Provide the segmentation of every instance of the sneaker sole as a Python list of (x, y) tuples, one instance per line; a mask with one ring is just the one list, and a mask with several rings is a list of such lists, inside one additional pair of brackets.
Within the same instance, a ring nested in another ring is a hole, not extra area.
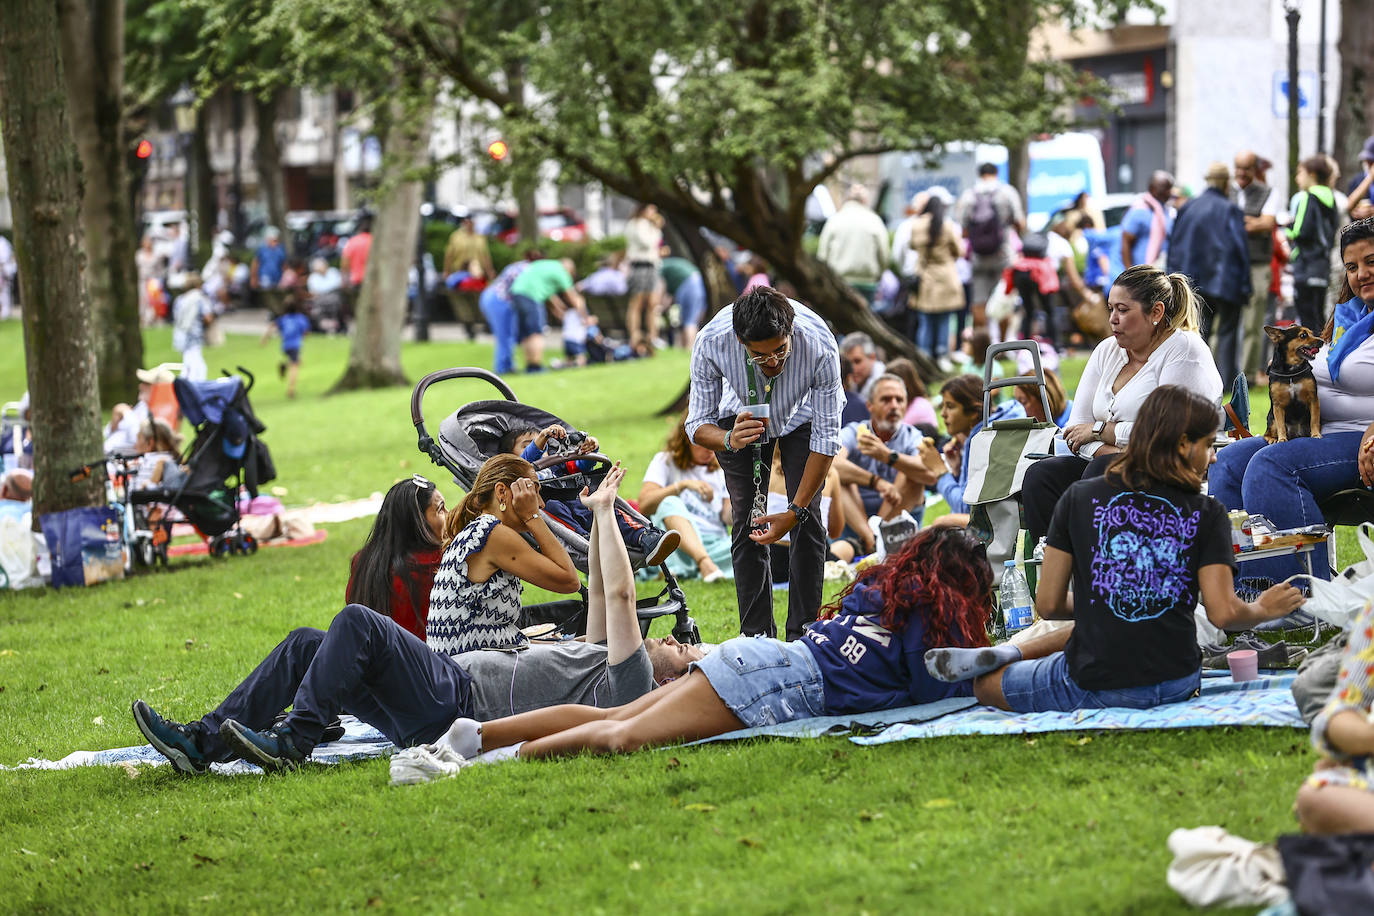
[(137, 727), (151, 746), (170, 761), (175, 771), (187, 775), (203, 775), (209, 767), (198, 768), (182, 750), (165, 744), (152, 733), (141, 715), (141, 710), (150, 710), (142, 700), (133, 702), (132, 713)]
[(646, 560), (646, 564), (650, 566), (660, 566), (674, 552), (678, 549), (681, 541), (681, 534), (674, 530), (668, 530), (659, 542), (654, 551)]
[(290, 771), (298, 768), (298, 763), (287, 758), (272, 757), (245, 737), (242, 731), (243, 727), (233, 720), (229, 719), (220, 724), (220, 735), (232, 749), (237, 751), (242, 758), (261, 767), (268, 772)]

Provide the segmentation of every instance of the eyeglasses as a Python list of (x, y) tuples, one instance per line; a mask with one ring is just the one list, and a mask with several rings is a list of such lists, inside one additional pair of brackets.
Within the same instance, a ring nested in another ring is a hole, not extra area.
[(768, 366), (777, 365), (785, 361), (790, 354), (790, 337), (783, 345), (770, 353), (765, 355), (752, 354), (752, 351), (745, 351), (751, 354), (747, 357), (747, 361), (757, 366)]
[(433, 488), (434, 484), (426, 478), (415, 473), (412, 477), (411, 481), (417, 489), (425, 490)]

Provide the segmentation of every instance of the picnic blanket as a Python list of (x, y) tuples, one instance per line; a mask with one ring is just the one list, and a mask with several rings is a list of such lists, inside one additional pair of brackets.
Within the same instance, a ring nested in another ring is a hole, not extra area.
[[(328, 533), (326, 529), (321, 528), (304, 537), (291, 539), (276, 539), (259, 541), (258, 546), (262, 548), (291, 547), (300, 547), (309, 546), (320, 543), (327, 539)], [(173, 557), (208, 554), (208, 543), (203, 541), (189, 543), (175, 544), (168, 546), (168, 556)]]
[[(327, 764), (390, 756), (397, 750), (379, 731), (351, 716), (340, 717), (346, 733), (340, 740), (317, 746), (311, 756), (311, 762)], [(85, 766), (121, 766), (127, 770), (140, 765), (167, 765), (167, 759), (149, 745), (144, 745), (97, 751), (76, 751), (58, 760), (31, 758), (24, 762), (10, 767), (0, 766), (0, 770), (19, 770), (28, 769), (59, 770)], [(242, 760), (211, 764), (211, 771), (221, 775), (264, 774), (260, 767)], [(134, 730), (131, 719), (128, 726)]]
[[(945, 699), (934, 703), (852, 715), (811, 718), (724, 733), (692, 744), (766, 737), (806, 739), (843, 735), (860, 745), (874, 745), (923, 738), (981, 734), (996, 735), (1099, 729), (1151, 729), (1213, 727), (1226, 725), (1307, 728), (1298, 713), (1290, 691), (1294, 673), (1268, 674), (1254, 681), (1234, 683), (1226, 672), (1204, 677), (1200, 696), (1185, 702), (1143, 710), (1116, 708), (1068, 712), (1017, 714), (978, 705), (973, 697)], [(316, 746), (310, 760), (326, 764), (390, 756), (397, 750), (379, 731), (349, 715), (341, 716), (346, 733), (341, 740)], [(162, 765), (168, 762), (149, 745), (98, 751), (76, 751), (56, 761), (34, 758), (0, 770), (37, 769), (56, 770), (84, 766), (113, 766)], [(221, 774), (263, 773), (258, 766), (242, 761), (212, 764), (212, 771)]]

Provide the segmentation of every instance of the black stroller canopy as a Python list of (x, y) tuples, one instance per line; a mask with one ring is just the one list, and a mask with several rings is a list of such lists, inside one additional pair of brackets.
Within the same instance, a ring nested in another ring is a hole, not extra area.
[(509, 400), (491, 399), (470, 402), (440, 422), (438, 441), (460, 484), (466, 488), (471, 486), (485, 460), (500, 453), (500, 440), (509, 430), (533, 427), (539, 429), (556, 424), (572, 433), (574, 427), (552, 414), (531, 405)]

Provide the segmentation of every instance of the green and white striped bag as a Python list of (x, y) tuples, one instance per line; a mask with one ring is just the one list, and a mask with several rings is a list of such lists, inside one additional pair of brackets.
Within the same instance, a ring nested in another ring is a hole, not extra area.
[(1054, 437), (1061, 431), (1052, 423), (1038, 422), (1032, 418), (1022, 417), (996, 421), (980, 430), (972, 439), (969, 455), (969, 473), (964, 494), (964, 501), (971, 506), (996, 502), (1019, 495), (1026, 470), (1033, 462), (1027, 455), (1054, 453)]

